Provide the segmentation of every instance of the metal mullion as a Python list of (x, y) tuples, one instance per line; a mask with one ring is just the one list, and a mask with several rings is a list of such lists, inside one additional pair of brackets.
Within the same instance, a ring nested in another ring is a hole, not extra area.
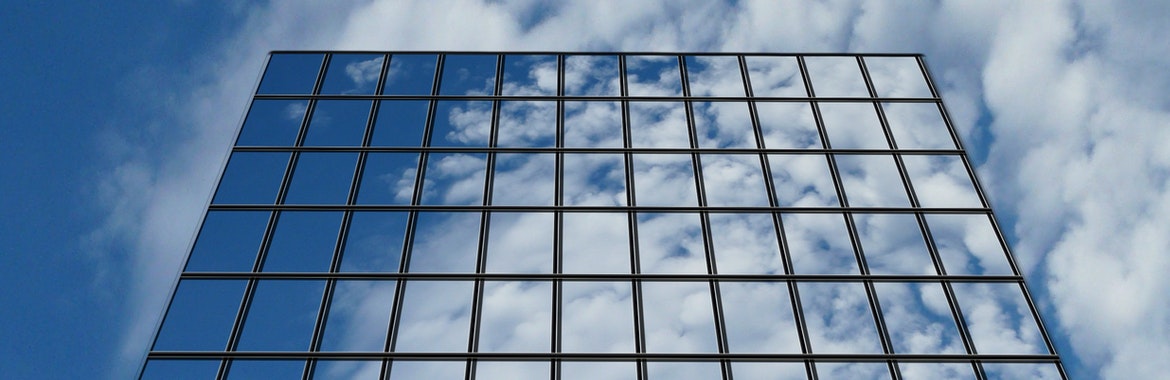
[[(395, 295), (392, 308), (392, 313), (387, 330), (387, 338), (384, 347), (384, 352), (394, 352), (401, 321), (401, 313), (407, 284), (405, 279), (399, 279), (395, 285)], [(411, 208), (409, 212), (398, 273), (408, 273), (419, 210)], [(427, 165), (428, 151), (420, 151), (412, 198), (410, 206), (418, 206), (421, 202), (423, 186)], [(431, 99), (428, 103), (428, 109), (424, 127), (422, 146), (427, 148), (430, 144), (437, 103)], [(441, 83), (445, 54), (437, 54), (435, 70), (432, 84), (431, 95), (434, 96), (438, 94)], [(391, 376), (393, 365), (393, 360), (385, 360), (382, 364), (379, 379), (387, 379)]]
[[(228, 351), (236, 351), (244, 322), (250, 309), (259, 279), (250, 279), (247, 284), (242, 302), (228, 340)], [(263, 266), (281, 211), (272, 211), (260, 249), (253, 267), (253, 272), (260, 272)], [(299, 156), (298, 152), (290, 152), (290, 157), (283, 177), (274, 204), (283, 204)], [(302, 145), (307, 132), (307, 128), (315, 108), (316, 100), (310, 99), (304, 115), (294, 144), (298, 146)], [(319, 94), (330, 60), (331, 55), (325, 54), (314, 83), (313, 94)], [(230, 370), (231, 359), (224, 359), (221, 363), (217, 373), (217, 379), (225, 379)]]
[[(500, 114), (502, 106), (500, 100), (493, 100), (489, 137), (489, 151), (487, 155), (486, 170), (482, 204), (490, 207), (493, 194), (496, 154), (494, 150), (498, 144), (498, 131)], [(468, 338), (468, 352), (478, 352), (480, 327), (481, 328), (485, 286), (484, 280), (478, 278), (474, 283), (474, 290), (470, 315), (470, 322)], [(491, 210), (486, 210), (481, 213), (480, 231), (478, 238), (478, 250), (476, 262), (476, 273), (485, 273), (491, 214)], [(501, 91), (505, 61), (505, 55), (498, 53), (496, 63), (496, 73), (493, 93), (499, 95)], [(469, 358), (465, 366), (465, 375), (467, 380), (474, 380), (478, 361)]]
[[(337, 279), (332, 278), (327, 280), (313, 334), (310, 344), (310, 351), (319, 351), (337, 283)], [(330, 266), (330, 273), (339, 272), (348, 233), (353, 216), (354, 210), (345, 210), (343, 215), (342, 224), (339, 230), (335, 244), (335, 249)], [(368, 152), (360, 150), (351, 183), (351, 187), (345, 204), (350, 205), (355, 204)], [(369, 146), (372, 135), (372, 131), (381, 101), (373, 101), (367, 116), (367, 120), (363, 135), (362, 146)], [(312, 380), (318, 360), (310, 359), (306, 364), (303, 376), (304, 380)], [(385, 75), (380, 75), (373, 92), (380, 93), (386, 80)], [(388, 54), (384, 54), (380, 73), (385, 73), (390, 64)]]
[[(729, 353), (727, 335), (720, 291), (717, 280), (710, 280), (708, 284), (712, 304), (713, 320), (719, 353)], [(713, 275), (717, 273), (716, 262), (711, 240), (710, 217), (708, 211), (700, 211), (699, 215), (708, 274)], [(696, 152), (691, 153), (698, 206), (703, 209), (708, 206), (706, 198), (700, 155)], [(683, 102), (685, 111), (690, 146), (693, 150), (698, 148), (698, 140), (692, 101), (687, 100)], [(684, 98), (690, 99), (691, 94), (685, 56), (679, 55), (677, 59), (679, 67), (681, 86)], [(731, 365), (730, 361), (721, 361), (720, 366), (723, 379), (732, 379)]]
[[(628, 84), (626, 68), (626, 54), (618, 54), (620, 93), (622, 97), (621, 104), (623, 139), (623, 147), (629, 149), (632, 145)], [(645, 353), (645, 326), (641, 288), (641, 281), (631, 279), (631, 294), (634, 320), (635, 348), (637, 353)], [(627, 217), (630, 254), (631, 274), (641, 274), (637, 236), (637, 212), (628, 212)], [(632, 165), (633, 158), (631, 152), (625, 151), (625, 163), (627, 187), (627, 205), (636, 206), (634, 173)], [(637, 380), (645, 380), (647, 376), (647, 362), (641, 358), (637, 363)]]
[[(966, 353), (973, 355), (978, 354), (966, 322), (959, 305), (952, 283), (948, 281), (943, 281), (939, 283), (943, 289), (950, 311)], [(937, 246), (934, 242), (933, 236), (923, 214), (915, 214), (932, 260), (939, 275), (947, 275), (946, 270)], [(973, 361), (970, 363), (977, 379), (982, 380), (987, 379), (986, 373), (980, 361)]]
[[(555, 158), (554, 206), (564, 206), (564, 154), (562, 150), (564, 146), (564, 124), (565, 102), (557, 99), (556, 106), (556, 121), (555, 144), (557, 151)], [(552, 282), (553, 290), (552, 313), (552, 338), (550, 350), (554, 353), (562, 352), (563, 336), (563, 308), (561, 304), (563, 300), (563, 281), (555, 278)], [(563, 274), (563, 246), (564, 212), (559, 211), (554, 212), (553, 275)], [(565, 54), (557, 54), (557, 96), (563, 96), (565, 87)], [(559, 380), (561, 376), (561, 360), (551, 360), (550, 365), (550, 379)]]

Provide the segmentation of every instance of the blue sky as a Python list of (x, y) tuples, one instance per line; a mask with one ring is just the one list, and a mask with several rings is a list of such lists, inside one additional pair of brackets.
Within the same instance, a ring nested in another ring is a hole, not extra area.
[(0, 45), (6, 53), (0, 65), (7, 86), (0, 94), (0, 110), (6, 117), (0, 132), (0, 193), (5, 213), (0, 219), (1, 321), (4, 325), (0, 371), (13, 378), (125, 378), (135, 370), (194, 228), (260, 71), (265, 52), (276, 49), (659, 50), (924, 52), (957, 126), (978, 163), (983, 186), (988, 190), (1071, 372), (1079, 378), (1151, 378), (1170, 369), (1163, 358), (1170, 354), (1170, 307), (1162, 296), (1169, 289), (1166, 228), (1170, 223), (1170, 131), (1170, 74), (1165, 73), (1170, 45), (1159, 33), (1170, 28), (1163, 2), (1060, 1), (1027, 3), (939, 1), (916, 7), (857, 1), (740, 1), (729, 5), (699, 1), (566, 2), (449, 0), (426, 2), (343, 1), (324, 5), (295, 1), (267, 4), (179, 1), (61, 5), (11, 1), (0, 7)]

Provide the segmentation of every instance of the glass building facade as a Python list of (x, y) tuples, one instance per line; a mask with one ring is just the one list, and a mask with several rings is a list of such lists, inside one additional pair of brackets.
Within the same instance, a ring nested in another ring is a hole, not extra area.
[(924, 63), (919, 55), (580, 53), (273, 52), (266, 67), (141, 373), (143, 379), (969, 379), (1064, 378), (1065, 373)]

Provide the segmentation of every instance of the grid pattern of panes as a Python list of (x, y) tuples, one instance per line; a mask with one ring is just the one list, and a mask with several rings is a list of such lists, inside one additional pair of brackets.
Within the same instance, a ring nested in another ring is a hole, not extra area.
[(271, 56), (142, 373), (146, 379), (537, 379), (916, 379), (1061, 378), (1066, 377), (920, 55), (275, 52)]

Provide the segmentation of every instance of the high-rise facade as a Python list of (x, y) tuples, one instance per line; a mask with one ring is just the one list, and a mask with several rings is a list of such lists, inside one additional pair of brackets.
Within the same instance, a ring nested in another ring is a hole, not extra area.
[(920, 55), (342, 52), (273, 52), (260, 82), (141, 374), (144, 379), (935, 379), (1064, 378), (1064, 371)]

